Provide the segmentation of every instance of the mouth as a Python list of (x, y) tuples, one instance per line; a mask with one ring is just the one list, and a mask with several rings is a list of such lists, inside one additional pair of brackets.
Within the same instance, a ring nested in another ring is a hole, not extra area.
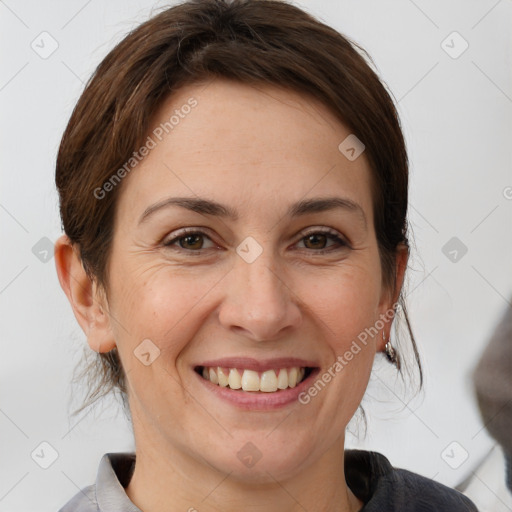
[(320, 372), (320, 364), (314, 361), (287, 357), (274, 359), (260, 360), (243, 357), (233, 357), (200, 362), (202, 363), (192, 367), (204, 390), (220, 401), (231, 405), (240, 410), (255, 412), (275, 411), (288, 406), (294, 406), (303, 392), (308, 388)]
[(272, 363), (266, 368), (260, 363), (238, 361), (234, 364), (228, 365), (224, 360), (218, 364), (207, 364), (195, 366), (193, 370), (205, 380), (218, 387), (248, 393), (279, 393), (296, 387), (318, 369), (318, 367), (296, 364)]

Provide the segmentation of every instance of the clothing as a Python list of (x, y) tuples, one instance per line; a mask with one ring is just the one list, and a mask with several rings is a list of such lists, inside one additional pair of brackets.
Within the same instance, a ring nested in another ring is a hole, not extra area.
[[(360, 450), (345, 450), (345, 477), (348, 485), (356, 496), (365, 503), (360, 512), (479, 512), (473, 503), (466, 497), (458, 492), (432, 480), (406, 470), (393, 468), (387, 458), (379, 453)], [(131, 478), (135, 465), (135, 453), (106, 453), (101, 459), (97, 475), (96, 483), (87, 487), (75, 495), (59, 512), (142, 512), (130, 500), (124, 490)]]
[(454, 512), (478, 512), (476, 506), (465, 496), (457, 491), (430, 479), (406, 470), (393, 468), (386, 457), (376, 452), (370, 452), (359, 450), (345, 450), (345, 477), (348, 485), (354, 494), (365, 503), (360, 512), (439, 512), (447, 511)]

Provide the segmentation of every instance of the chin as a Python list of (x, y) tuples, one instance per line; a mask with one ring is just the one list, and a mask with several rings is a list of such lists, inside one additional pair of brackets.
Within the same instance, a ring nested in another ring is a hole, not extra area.
[(285, 432), (280, 435), (273, 433), (269, 430), (261, 433), (253, 433), (249, 435), (242, 435), (231, 438), (227, 445), (228, 449), (223, 451), (222, 457), (212, 455), (209, 463), (225, 474), (230, 473), (230, 479), (240, 483), (255, 484), (274, 484), (278, 481), (283, 481), (303, 471), (308, 464), (307, 460), (310, 456), (310, 449), (311, 439), (304, 439), (304, 444), (297, 440), (290, 444), (290, 435)]

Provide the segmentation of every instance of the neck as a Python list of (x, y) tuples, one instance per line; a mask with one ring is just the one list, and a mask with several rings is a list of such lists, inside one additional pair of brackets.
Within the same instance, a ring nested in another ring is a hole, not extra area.
[(227, 474), (218, 471), (204, 460), (197, 460), (184, 450), (157, 442), (149, 442), (148, 438), (139, 439), (137, 444), (135, 469), (131, 480), (125, 490), (131, 501), (144, 512), (169, 512), (180, 511), (217, 512), (231, 510), (247, 510), (251, 512), (302, 512), (306, 510), (320, 510), (328, 512), (355, 512), (360, 510), (363, 504), (352, 492), (346, 484), (344, 472), (344, 436), (341, 436), (336, 444), (305, 470), (280, 481), (268, 473), (268, 479), (255, 483), (237, 479), (234, 471)]

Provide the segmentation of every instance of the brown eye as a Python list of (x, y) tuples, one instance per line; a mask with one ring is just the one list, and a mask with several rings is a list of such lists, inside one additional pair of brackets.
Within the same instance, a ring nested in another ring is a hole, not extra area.
[(316, 249), (321, 249), (325, 248), (325, 244), (327, 243), (328, 238), (325, 234), (321, 233), (314, 233), (316, 234), (311, 234), (307, 236), (303, 239), (307, 248)]
[[(211, 241), (210, 237), (201, 231), (193, 230), (182, 230), (181, 235), (179, 234), (173, 238), (163, 242), (163, 246), (170, 249), (174, 249), (192, 252), (199, 252), (214, 247), (215, 244)], [(210, 244), (205, 246), (205, 242)]]
[[(305, 248), (310, 250), (309, 252), (320, 254), (342, 249), (350, 248), (349, 244), (339, 236), (336, 232), (326, 231), (317, 231), (306, 234), (298, 243), (304, 243)], [(334, 242), (330, 246), (327, 245), (329, 241)]]
[(177, 239), (179, 244), (181, 248), (186, 249), (201, 249), (203, 244), (202, 234), (191, 234), (184, 236)]

